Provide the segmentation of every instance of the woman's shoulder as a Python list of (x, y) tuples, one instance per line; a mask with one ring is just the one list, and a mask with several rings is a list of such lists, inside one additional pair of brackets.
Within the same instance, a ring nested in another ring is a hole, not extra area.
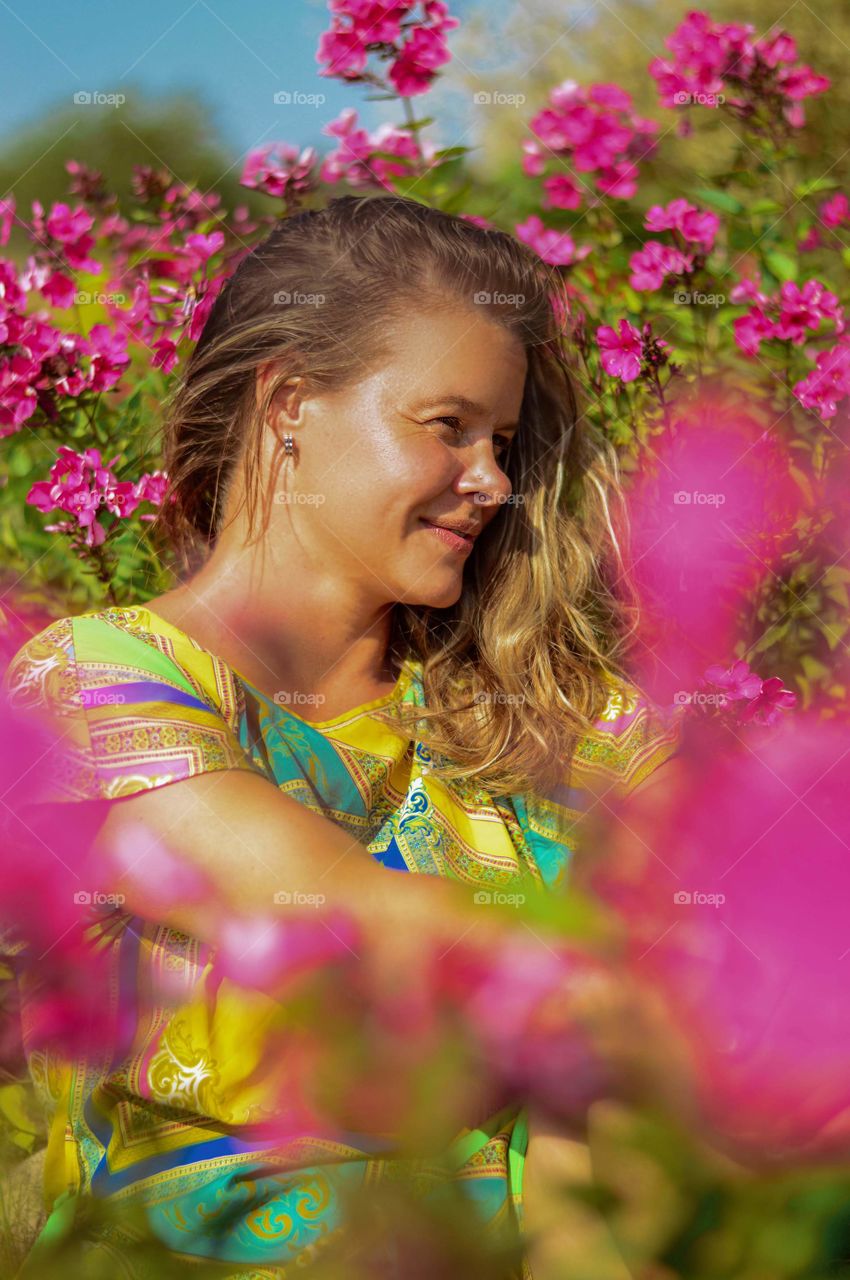
[(231, 721), (235, 718), (239, 694), (236, 681), (227, 664), (198, 645), (195, 641), (144, 605), (122, 607), (113, 606), (59, 618), (28, 639), (13, 656), (4, 676), (4, 686), (15, 705), (42, 704), (61, 712), (103, 704), (129, 692), (128, 686), (149, 694), (154, 684), (169, 701), (179, 701), (180, 695), (203, 702)]
[(579, 740), (573, 756), (571, 786), (595, 790), (609, 785), (622, 795), (632, 792), (658, 768), (680, 750), (685, 708), (676, 704), (662, 705), (632, 682), (611, 677), (604, 684), (601, 699), (602, 707), (588, 732)]

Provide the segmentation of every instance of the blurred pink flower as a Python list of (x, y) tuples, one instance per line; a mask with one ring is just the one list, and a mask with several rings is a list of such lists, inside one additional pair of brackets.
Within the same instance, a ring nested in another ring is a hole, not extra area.
[(693, 256), (684, 253), (674, 246), (666, 245), (659, 241), (651, 240), (646, 242), (643, 249), (632, 254), (628, 262), (632, 272), (629, 282), (636, 291), (654, 291), (660, 288), (668, 275), (677, 276), (693, 270)]
[(602, 326), (597, 329), (597, 340), (601, 353), (601, 362), (604, 370), (609, 376), (618, 377), (624, 382), (634, 381), (640, 375), (642, 346), (640, 333), (627, 319), (622, 318), (619, 322), (618, 331), (609, 326)]
[(838, 226), (850, 219), (850, 203), (847, 196), (842, 193), (838, 193), (822, 203), (819, 208), (819, 214), (821, 219), (827, 227), (833, 228)]
[(678, 198), (669, 202), (666, 206), (652, 205), (647, 213), (644, 224), (649, 231), (678, 230), (685, 240), (701, 244), (705, 252), (711, 251), (720, 222), (718, 215), (712, 212), (700, 210), (685, 199)]
[(850, 394), (850, 343), (845, 341), (819, 353), (816, 358), (816, 367), (805, 378), (798, 381), (792, 389), (804, 407), (816, 411), (824, 422), (835, 416), (838, 403)]
[(533, 248), (545, 262), (557, 265), (572, 265), (586, 257), (591, 251), (591, 245), (576, 246), (569, 233), (546, 227), (537, 215), (530, 215), (525, 222), (515, 226), (516, 237)]
[(313, 147), (300, 148), (284, 142), (273, 142), (251, 151), (246, 158), (240, 181), (244, 187), (263, 190), (268, 195), (285, 198), (307, 192), (315, 187), (316, 181), (314, 170), (318, 154)]

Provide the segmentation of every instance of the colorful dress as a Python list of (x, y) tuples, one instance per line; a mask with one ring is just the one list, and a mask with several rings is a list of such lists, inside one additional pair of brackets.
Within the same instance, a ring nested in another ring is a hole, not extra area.
[[(577, 829), (593, 776), (627, 793), (677, 750), (681, 718), (638, 697), (612, 692), (593, 734), (582, 740), (562, 786), (548, 796), (525, 793), (494, 799), (472, 779), (448, 784), (431, 777), (425, 745), (406, 742), (368, 713), (393, 698), (424, 705), (420, 663), (408, 659), (391, 694), (324, 722), (310, 722), (260, 693), (220, 659), (146, 607), (111, 608), (59, 620), (28, 642), (14, 658), (4, 679), (13, 703), (47, 719), (64, 738), (59, 764), (45, 780), (45, 799), (59, 803), (123, 797), (218, 769), (257, 771), (303, 805), (337, 822), (386, 867), (457, 878), (485, 889), (506, 889), (527, 877), (555, 892), (563, 887), (571, 853), (568, 832)], [(117, 993), (184, 984), (186, 1003), (146, 1001), (127, 1056), (99, 1063), (61, 1063), (36, 1050), (29, 1055), (30, 1075), (53, 1117), (45, 1170), (49, 1236), (76, 1196), (114, 1197), (115, 1203), (143, 1192), (150, 1227), (175, 1255), (187, 1260), (216, 1257), (230, 1276), (293, 1276), (341, 1227), (345, 1190), (379, 1179), (392, 1164), (381, 1141), (354, 1132), (265, 1150), (252, 1121), (261, 1113), (265, 1082), (255, 1077), (269, 996), (216, 978), (213, 952), (182, 932), (116, 911), (108, 932)], [(491, 1228), (506, 1220), (521, 1224), (523, 1163), (527, 1138), (524, 1110), (512, 1106), (460, 1133), (447, 1156), (478, 1220)], [(222, 1212), (228, 1214), (225, 1234), (210, 1229)], [(118, 1235), (100, 1242), (120, 1255)]]

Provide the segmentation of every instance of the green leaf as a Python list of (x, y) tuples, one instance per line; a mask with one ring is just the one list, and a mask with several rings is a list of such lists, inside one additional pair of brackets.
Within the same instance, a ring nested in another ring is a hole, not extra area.
[(694, 192), (695, 197), (711, 207), (727, 213), (738, 214), (744, 212), (744, 205), (736, 198), (724, 191), (713, 188), (700, 188)]
[(762, 199), (754, 202), (748, 206), (749, 214), (758, 214), (778, 212), (781, 207), (778, 202), (772, 199)]
[(772, 275), (781, 282), (797, 279), (799, 267), (797, 259), (779, 250), (773, 250), (765, 254), (765, 261)]

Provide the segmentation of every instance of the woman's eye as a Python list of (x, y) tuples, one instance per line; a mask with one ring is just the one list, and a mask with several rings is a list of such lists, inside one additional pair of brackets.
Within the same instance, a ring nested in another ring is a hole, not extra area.
[(462, 425), (459, 418), (451, 416), (446, 416), (437, 418), (431, 421), (447, 423), (453, 430), (457, 431), (462, 430)]

